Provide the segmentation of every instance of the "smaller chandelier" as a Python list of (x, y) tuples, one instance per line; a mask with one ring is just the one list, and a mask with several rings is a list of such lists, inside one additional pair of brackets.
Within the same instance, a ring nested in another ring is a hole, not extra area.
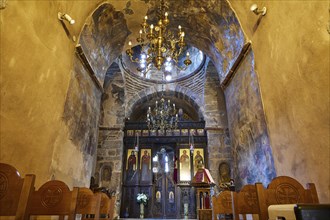
[(159, 102), (157, 100), (155, 103), (155, 107), (152, 111), (150, 105), (147, 112), (147, 121), (148, 129), (151, 130), (155, 130), (153, 131), (160, 130), (162, 133), (166, 130), (172, 130), (177, 128), (178, 122), (178, 115), (176, 112), (175, 104), (174, 103), (171, 107), (170, 99), (166, 102), (163, 96), (162, 94), (162, 97)]
[(153, 66), (157, 68), (157, 70), (162, 70), (167, 72), (171, 72), (173, 65), (180, 71), (185, 70), (192, 62), (190, 58), (189, 52), (186, 53), (186, 57), (183, 63), (184, 65), (180, 66), (179, 62), (182, 55), (184, 51), (185, 43), (184, 39), (185, 33), (180, 25), (178, 27), (178, 33), (176, 34), (167, 29), (169, 22), (168, 16), (168, 12), (163, 13), (162, 7), (160, 7), (160, 17), (156, 25), (148, 24), (148, 18), (149, 17), (145, 16), (141, 25), (142, 28), (139, 32), (139, 36), (136, 40), (141, 48), (139, 56), (135, 56), (134, 52), (132, 48), (132, 42), (130, 41), (128, 42), (129, 48), (126, 52), (132, 62), (139, 64), (138, 71), (144, 74), (146, 74)]

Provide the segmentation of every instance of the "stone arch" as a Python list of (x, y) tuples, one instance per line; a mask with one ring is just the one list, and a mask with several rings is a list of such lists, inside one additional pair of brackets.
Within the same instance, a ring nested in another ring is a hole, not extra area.
[[(177, 86), (172, 90), (167, 90), (164, 93), (165, 100), (167, 97), (171, 97), (171, 99), (176, 105), (178, 109), (181, 108), (185, 111), (189, 110), (193, 112), (191, 118), (193, 118), (197, 121), (199, 120), (203, 120), (204, 116), (203, 109), (203, 102), (199, 99), (197, 95), (193, 94), (193, 92), (187, 88), (179, 87), (181, 86)], [(137, 94), (128, 102), (127, 107), (127, 116), (132, 120), (136, 119), (135, 115), (139, 115), (144, 112), (147, 112), (147, 108), (151, 105), (154, 100), (159, 99), (162, 95), (162, 91), (157, 91), (153, 88), (148, 88), (141, 91)], [(134, 109), (134, 114), (133, 112)]]

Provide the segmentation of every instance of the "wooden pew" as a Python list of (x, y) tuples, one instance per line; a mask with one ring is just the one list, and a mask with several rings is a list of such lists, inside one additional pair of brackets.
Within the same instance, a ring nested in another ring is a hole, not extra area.
[(235, 212), (238, 216), (241, 215), (243, 216), (243, 220), (246, 220), (248, 214), (255, 215), (259, 215), (259, 208), (258, 204), (257, 193), (255, 185), (245, 185), (241, 190), (241, 191), (237, 193), (237, 200), (235, 208)]
[(103, 193), (99, 193), (101, 194), (101, 198), (100, 215), (100, 219), (105, 220), (112, 220), (114, 216), (113, 217), (114, 213), (116, 197), (115, 196), (111, 196), (111, 199), (107, 194)]
[(15, 220), (19, 220), (23, 219), (27, 206), (30, 194), (33, 189), (35, 180), (35, 175), (29, 174), (24, 177), (24, 179), (20, 177), (20, 175), (17, 169), (8, 164), (0, 163), (0, 216), (15, 216)]
[(307, 183), (307, 189), (304, 188), (298, 181), (293, 178), (286, 176), (280, 176), (273, 179), (270, 183), (266, 190), (261, 183), (256, 183), (257, 196), (258, 200), (259, 210), (259, 214), (260, 220), (266, 220), (269, 218), (268, 213), (268, 208), (270, 205), (285, 204), (308, 203), (319, 203), (318, 197), (315, 185), (312, 183)]
[[(238, 220), (238, 213), (235, 213), (235, 208), (237, 205), (237, 193), (232, 191), (224, 191), (219, 194), (220, 195), (214, 196), (212, 196), (212, 215), (214, 220), (216, 220), (219, 218), (216, 216), (221, 215), (227, 215), (232, 214), (234, 219)], [(225, 218), (220, 218), (223, 219)]]
[[(256, 189), (255, 185), (244, 185), (240, 192), (225, 191), (221, 193), (216, 197), (212, 197), (213, 209), (213, 219), (217, 219), (217, 214), (232, 214), (234, 219), (241, 219), (246, 220), (248, 214), (255, 215), (259, 215), (259, 209)], [(242, 218), (239, 218), (241, 214)]]
[(58, 215), (61, 219), (65, 216), (68, 216), (68, 220), (75, 220), (75, 211), (77, 202), (78, 192), (78, 188), (73, 188), (72, 192), (64, 182), (56, 180), (52, 180), (45, 183), (36, 191), (32, 192), (29, 200), (28, 207), (26, 211), (24, 216), (24, 220), (30, 219), (30, 216), (53, 216)]
[(101, 194), (99, 193), (93, 193), (93, 191), (88, 188), (87, 188), (81, 187), (83, 188), (77, 188), (78, 190), (78, 196), (76, 209), (75, 213), (77, 217), (77, 214), (81, 215), (81, 220), (98, 220), (99, 218), (100, 207), (101, 201)]

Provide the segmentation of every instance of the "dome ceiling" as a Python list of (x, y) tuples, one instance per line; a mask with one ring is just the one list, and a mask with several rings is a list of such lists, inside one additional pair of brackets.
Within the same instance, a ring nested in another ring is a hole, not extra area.
[[(224, 0), (174, 1), (171, 0), (167, 2), (170, 23), (168, 28), (174, 28), (181, 25), (184, 32), (186, 33), (185, 38), (187, 44), (194, 48), (203, 52), (212, 62), (219, 75), (220, 83), (223, 81), (239, 55), (243, 47), (246, 40), (243, 32), (237, 19), (228, 2)], [(90, 63), (97, 79), (101, 85), (106, 85), (105, 79), (105, 75), (112, 75), (111, 71), (107, 71), (112, 63), (116, 61), (119, 63), (117, 58), (127, 50), (129, 41), (136, 38), (140, 29), (140, 24), (144, 16), (148, 14), (148, 20), (153, 21), (157, 18), (155, 9), (159, 1), (153, 0), (135, 1), (110, 1), (99, 6), (86, 21), (79, 39), (79, 43), (82, 49)], [(149, 82), (141, 78), (135, 77), (130, 74), (123, 74), (125, 85), (125, 115), (130, 115), (135, 104), (138, 100), (153, 93), (156, 94), (161, 91), (161, 86), (158, 77)], [(195, 100), (196, 104), (200, 106), (204, 104), (204, 99), (205, 71), (199, 71), (199, 76), (188, 75), (198, 68), (198, 61), (195, 66), (183, 75), (184, 80), (178, 76), (166, 86), (166, 90), (186, 95)], [(134, 71), (135, 67), (129, 67), (130, 71), (137, 75)], [(121, 71), (125, 72), (122, 67)]]
[[(186, 54), (188, 51), (190, 55), (190, 59), (193, 63), (184, 69), (185, 65), (183, 63), (185, 56), (181, 56), (178, 63), (179, 68), (184, 68), (180, 69), (172, 67), (169, 71), (171, 75), (171, 79), (163, 79), (163, 70), (159, 70), (154, 67), (144, 74), (144, 73), (138, 71), (139, 67), (139, 63), (131, 61), (129, 57), (124, 52), (120, 59), (123, 68), (127, 72), (134, 76), (143, 80), (149, 81), (151, 82), (160, 83), (164, 82), (169, 83), (182, 80), (187, 78), (198, 72), (202, 67), (205, 63), (205, 57), (202, 51), (194, 47), (190, 46), (186, 46), (183, 54)], [(140, 59), (139, 54), (140, 56), (140, 46), (136, 46), (132, 48), (135, 54), (132, 59)]]

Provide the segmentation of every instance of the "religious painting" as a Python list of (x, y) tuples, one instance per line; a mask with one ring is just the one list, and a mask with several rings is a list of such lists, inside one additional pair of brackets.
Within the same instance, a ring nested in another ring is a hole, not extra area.
[(194, 162), (193, 160), (194, 168), (194, 173), (195, 175), (198, 170), (198, 168), (204, 168), (205, 163), (204, 158), (204, 149), (202, 148), (196, 148), (195, 147), (193, 156), (194, 158)]
[(127, 130), (127, 136), (134, 136), (134, 130)]
[(204, 136), (204, 129), (197, 129), (197, 135), (200, 136)]
[(156, 202), (159, 203), (161, 202), (161, 193), (162, 192), (158, 191), (156, 193)]
[(141, 181), (150, 181), (151, 179), (151, 149), (141, 149), (140, 167), (141, 173)]
[(188, 129), (182, 129), (181, 132), (182, 137), (183, 136), (187, 136), (188, 134)]
[(158, 136), (164, 136), (165, 135), (165, 131), (159, 130), (158, 131)]
[(170, 130), (166, 130), (166, 136), (172, 136), (173, 134), (174, 133)]
[(157, 135), (156, 130), (150, 130), (150, 136), (156, 136)]
[(219, 183), (220, 187), (225, 185), (229, 183), (231, 179), (231, 172), (229, 164), (226, 162), (222, 162), (219, 166), (219, 178), (220, 176)]
[(190, 152), (188, 148), (186, 149), (180, 149), (180, 160), (179, 158), (180, 166), (180, 181), (189, 181), (191, 180), (191, 176), (190, 169), (191, 171), (190, 164), (190, 159), (189, 152)]
[(126, 172), (126, 180), (132, 180), (137, 168), (137, 162), (136, 151), (135, 153), (134, 149), (128, 149), (127, 151), (127, 155)]
[(142, 136), (149, 136), (149, 130), (142, 130)]
[(180, 136), (180, 130), (178, 129), (174, 129), (173, 132), (173, 136)]
[(197, 134), (196, 129), (190, 129), (189, 131), (191, 136), (195, 136)]
[(110, 166), (105, 166), (103, 167), (102, 168), (102, 173), (101, 171), (102, 177), (101, 181), (102, 180), (103, 181), (111, 181), (112, 170)]
[(173, 191), (170, 191), (169, 194), (169, 203), (174, 203), (174, 195)]
[(141, 136), (141, 130), (135, 130), (135, 135)]

